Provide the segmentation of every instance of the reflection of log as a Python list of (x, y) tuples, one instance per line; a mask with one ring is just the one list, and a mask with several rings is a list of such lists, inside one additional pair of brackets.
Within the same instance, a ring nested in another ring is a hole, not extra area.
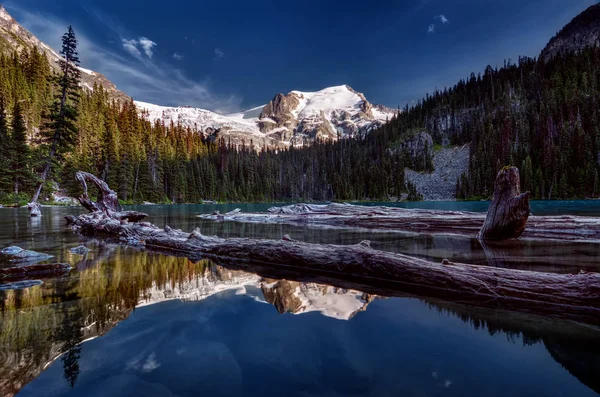
[(500, 304), (514, 308), (597, 324), (600, 320), (600, 274), (588, 274), (566, 275), (513, 270), (481, 266), (448, 263), (444, 265), (404, 255), (374, 250), (368, 242), (347, 246), (311, 244), (295, 241), (289, 238), (281, 240), (226, 239), (203, 236), (198, 229), (189, 234), (166, 226), (161, 229), (147, 222), (127, 223), (102, 212), (95, 212), (70, 219), (72, 226), (89, 235), (100, 234), (119, 239), (125, 242), (195, 259), (207, 258), (227, 258), (232, 261), (252, 263), (273, 267), (290, 267), (306, 273), (324, 273), (340, 278), (366, 279), (375, 282), (392, 282), (408, 292), (423, 294), (430, 297), (460, 299), (483, 305)]
[(498, 174), (495, 182), (494, 191), (494, 196), (482, 228), (477, 236), (478, 239), (485, 240), (505, 240), (520, 237), (523, 232), (530, 213), (529, 198), (529, 192), (520, 193), (520, 185), (519, 172), (516, 167), (504, 167)]
[[(450, 211), (381, 207), (333, 203), (328, 205), (300, 204), (271, 208), (268, 213), (242, 213), (230, 215), (200, 215), (202, 219), (233, 221), (247, 223), (287, 224), (323, 228), (351, 228), (393, 232), (432, 234), (453, 234), (474, 237), (481, 228), (486, 218), (486, 214), (460, 211)], [(522, 238), (569, 241), (600, 241), (600, 218), (573, 216), (530, 216)]]

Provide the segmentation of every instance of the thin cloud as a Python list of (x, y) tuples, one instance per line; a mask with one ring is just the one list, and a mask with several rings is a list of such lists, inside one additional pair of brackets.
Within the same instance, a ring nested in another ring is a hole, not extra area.
[[(225, 113), (240, 111), (241, 98), (235, 95), (218, 95), (210, 89), (208, 80), (192, 79), (176, 67), (174, 58), (169, 62), (149, 56), (148, 51), (153, 55), (156, 47), (151, 39), (143, 45), (139, 43), (141, 38), (130, 39), (135, 36), (112, 17), (93, 9), (85, 8), (89, 15), (104, 26), (107, 39), (94, 41), (85, 35), (85, 29), (81, 26), (73, 25), (79, 43), (78, 49), (83, 67), (102, 73), (116, 85), (118, 89), (138, 100), (168, 106), (188, 105)], [(6, 7), (20, 23), (53, 49), (61, 49), (61, 37), (70, 23), (51, 14), (25, 10), (19, 5), (8, 3)], [(133, 56), (126, 56), (122, 51), (123, 49)], [(112, 46), (108, 41), (113, 41)]]
[(212, 59), (217, 60), (223, 58), (225, 54), (220, 49), (216, 48), (214, 50), (214, 58)]
[(141, 53), (137, 47), (137, 42), (136, 40), (132, 40), (122, 39), (123, 48), (132, 55), (136, 57), (141, 57)]
[(151, 40), (145, 37), (141, 37), (137, 39), (122, 39), (123, 47), (129, 53), (136, 57), (141, 57), (141, 53), (140, 48), (148, 58), (152, 59), (154, 54), (153, 49), (157, 44)]
[(428, 33), (431, 33), (429, 34), (435, 33), (435, 24), (430, 24), (428, 28)]
[(180, 61), (184, 59), (184, 55), (183, 54), (175, 53), (172, 56), (172, 58), (178, 61)]
[(141, 36), (138, 40), (139, 45), (142, 47), (145, 53), (149, 58), (153, 58), (153, 49), (157, 44), (151, 40), (147, 38)]
[(434, 19), (438, 19), (440, 20), (442, 24), (448, 24), (450, 22), (446, 17), (445, 15), (441, 14), (436, 16), (435, 15)]

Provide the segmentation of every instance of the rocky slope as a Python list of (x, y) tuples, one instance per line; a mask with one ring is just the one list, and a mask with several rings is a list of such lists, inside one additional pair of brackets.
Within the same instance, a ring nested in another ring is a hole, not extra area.
[[(19, 53), (25, 49), (30, 49), (35, 47), (41, 52), (45, 54), (49, 60), (53, 69), (58, 73), (60, 69), (58, 62), (61, 58), (59, 54), (37, 38), (30, 32), (19, 24), (7, 11), (1, 4), (0, 6), (0, 51), (6, 53), (11, 53), (16, 50)], [(103, 87), (108, 93), (111, 99), (126, 100), (130, 99), (127, 95), (117, 89), (115, 85), (102, 74), (84, 68), (80, 68), (81, 74), (81, 86), (87, 89), (92, 90), (95, 84)]]
[(467, 144), (463, 146), (451, 147), (444, 147), (433, 153), (433, 160), (434, 171), (430, 173), (426, 172), (419, 172), (406, 168), (405, 171), (405, 180), (415, 185), (417, 192), (420, 193), (425, 201), (447, 201), (456, 199), (456, 183), (463, 173), (468, 173), (469, 167), (470, 146)]
[(165, 107), (142, 102), (135, 102), (139, 109), (152, 122), (160, 120), (167, 124), (171, 122), (200, 131), (207, 136), (222, 137), (238, 146), (243, 143), (259, 149), (265, 146), (274, 147), (302, 146), (316, 140), (333, 140), (363, 135), (380, 126), (395, 114), (394, 110), (380, 105), (373, 105), (360, 93), (344, 85), (324, 89), (316, 92), (308, 92), (292, 91), (286, 95), (278, 94), (267, 104), (243, 112), (226, 115), (222, 115), (203, 109), (188, 107)]
[(554, 56), (564, 52), (577, 51), (589, 46), (600, 46), (600, 3), (590, 7), (576, 17), (568, 24), (554, 37), (550, 41), (541, 53), (541, 57), (546, 62)]

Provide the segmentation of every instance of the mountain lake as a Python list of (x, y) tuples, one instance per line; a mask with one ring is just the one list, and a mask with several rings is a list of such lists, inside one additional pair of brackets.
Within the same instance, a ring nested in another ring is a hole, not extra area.
[[(41, 218), (30, 218), (26, 208), (0, 210), (0, 249), (13, 245), (54, 256), (50, 261), (69, 263), (73, 268), (68, 275), (43, 279), (43, 283), (19, 290), (0, 290), (0, 395), (5, 396), (400, 396), (594, 396), (600, 394), (600, 330), (574, 323), (411, 296), (384, 296), (317, 279), (307, 280), (301, 274), (283, 273), (281, 278), (265, 278), (252, 272), (252, 268), (233, 269), (208, 260), (197, 262), (95, 239), (85, 239), (67, 227), (63, 216), (84, 213), (82, 207), (43, 207)], [(485, 264), (488, 260), (477, 239), (445, 235), (423, 235), (343, 229), (335, 230), (276, 224), (251, 224), (202, 220), (197, 215), (240, 208), (245, 212), (264, 212), (274, 204), (231, 204), (223, 205), (153, 205), (128, 207), (148, 213), (150, 223), (189, 231), (198, 226), (204, 235), (279, 239), (286, 234), (297, 240), (318, 243), (353, 244), (369, 239), (373, 248), (440, 261), (445, 258), (462, 263)], [(517, 269), (567, 273), (600, 270), (600, 243), (522, 240), (520, 247), (506, 257), (505, 265)], [(566, 214), (600, 216), (600, 201), (531, 202), (534, 215)], [(417, 208), (486, 212), (489, 202), (423, 202), (419, 203), (364, 203)], [(70, 250), (83, 244), (91, 250), (85, 255), (73, 254)]]

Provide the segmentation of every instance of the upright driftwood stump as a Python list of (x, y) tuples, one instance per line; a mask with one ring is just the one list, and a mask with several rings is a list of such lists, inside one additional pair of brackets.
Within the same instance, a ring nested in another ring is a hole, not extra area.
[[(110, 215), (114, 212), (121, 211), (121, 207), (118, 201), (117, 193), (110, 188), (107, 183), (98, 178), (92, 174), (82, 171), (78, 171), (75, 175), (76, 179), (82, 184), (83, 190), (82, 195), (77, 198), (81, 205), (91, 212), (100, 211), (104, 212), (106, 215)], [(86, 181), (93, 183), (97, 186), (99, 192), (97, 203), (91, 200), (88, 195), (88, 189)]]
[(520, 180), (518, 167), (504, 167), (498, 174), (496, 178), (494, 190), (494, 196), (488, 211), (485, 222), (477, 236), (479, 240), (506, 240), (520, 237), (523, 232), (530, 213), (529, 196), (529, 192), (520, 193)]

